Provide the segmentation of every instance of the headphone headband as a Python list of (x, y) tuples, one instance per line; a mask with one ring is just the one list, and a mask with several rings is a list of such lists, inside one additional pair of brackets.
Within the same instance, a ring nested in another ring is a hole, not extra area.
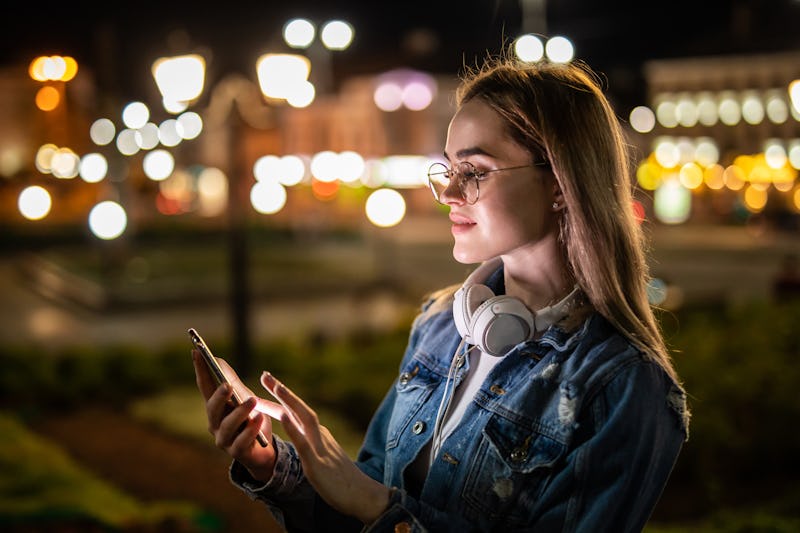
[(511, 348), (517, 344), (533, 337), (536, 333), (544, 331), (567, 316), (582, 292), (577, 284), (570, 293), (559, 301), (534, 313), (529, 310), (521, 300), (507, 295), (497, 295), (483, 282), (502, 265), (502, 258), (496, 257), (484, 262), (470, 274), (454, 295), (453, 310), (455, 324), (464, 341), (479, 347), (485, 353), (497, 356), (503, 355)]

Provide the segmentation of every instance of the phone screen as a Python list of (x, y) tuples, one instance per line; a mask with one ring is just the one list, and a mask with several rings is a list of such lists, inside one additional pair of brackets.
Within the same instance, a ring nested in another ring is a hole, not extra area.
[[(233, 383), (232, 384), (225, 374), (216, 358), (200, 335), (193, 327), (188, 330), (190, 339), (195, 348), (200, 352), (217, 384), (227, 383), (231, 385), (232, 391), (232, 400), (235, 406), (242, 403), (244, 399)], [(264, 434), (260, 430), (256, 438), (262, 447), (266, 447), (268, 442)]]

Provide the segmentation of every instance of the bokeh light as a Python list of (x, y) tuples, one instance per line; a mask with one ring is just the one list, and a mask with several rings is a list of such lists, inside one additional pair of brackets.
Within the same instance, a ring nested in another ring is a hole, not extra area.
[(266, 179), (267, 180), (258, 181), (252, 186), (250, 197), (251, 203), (255, 210), (262, 214), (273, 214), (279, 212), (285, 205), (287, 198), (287, 193), (285, 187), (276, 180)]
[(51, 111), (58, 107), (61, 99), (59, 92), (57, 89), (51, 86), (44, 86), (37, 91), (35, 98), (35, 104), (37, 108), (43, 111)]
[(654, 193), (654, 213), (657, 219), (666, 224), (679, 224), (685, 222), (690, 216), (692, 200), (690, 191), (683, 186), (678, 179), (666, 179), (662, 184)]
[(100, 118), (93, 122), (90, 128), (90, 138), (97, 146), (105, 146), (112, 142), (116, 133), (116, 129), (114, 124), (109, 118)]
[(349, 47), (354, 37), (354, 29), (350, 24), (342, 20), (333, 20), (324, 24), (321, 29), (320, 37), (325, 47), (331, 50), (343, 50)]
[(123, 207), (118, 203), (111, 201), (103, 201), (94, 206), (90, 211), (88, 221), (91, 232), (100, 239), (107, 240), (111, 240), (117, 238), (125, 231), (127, 224), (127, 215)]
[(196, 53), (180, 56), (161, 58), (155, 61), (151, 68), (152, 75), (164, 100), (164, 106), (167, 111), (171, 112), (181, 109), (181, 103), (185, 104), (194, 100), (199, 97), (203, 90), (205, 74), (205, 59)]
[(199, 174), (197, 180), (197, 190), (199, 197), (199, 213), (203, 216), (211, 217), (216, 216), (224, 212), (226, 208), (228, 200), (229, 188), (227, 176), (219, 169), (215, 167), (205, 167)]
[(564, 36), (556, 36), (549, 39), (548, 40), (545, 45), (545, 52), (550, 61), (557, 63), (568, 63), (574, 58), (574, 48), (572, 42)]
[(632, 128), (639, 133), (647, 133), (653, 130), (656, 122), (654, 113), (649, 107), (643, 106), (637, 106), (630, 112), (629, 120)]
[(192, 111), (188, 111), (181, 114), (177, 117), (178, 126), (176, 127), (176, 131), (186, 140), (190, 140), (196, 138), (203, 131), (203, 123), (202, 119), (198, 113)]
[(142, 165), (145, 175), (150, 179), (156, 181), (160, 181), (165, 179), (171, 175), (175, 166), (174, 156), (166, 150), (156, 150), (145, 155)]
[(514, 44), (514, 50), (517, 57), (521, 60), (527, 62), (536, 62), (541, 60), (544, 55), (544, 46), (540, 38), (532, 34), (527, 34), (518, 38)]
[(149, 108), (142, 102), (130, 102), (123, 108), (122, 115), (123, 124), (128, 128), (135, 130), (143, 127), (148, 122), (150, 115)]
[(284, 39), (289, 46), (295, 48), (308, 48), (314, 39), (316, 31), (313, 23), (306, 19), (299, 18), (288, 21), (283, 28), (283, 35)]
[(18, 208), (23, 217), (29, 220), (39, 220), (47, 216), (52, 206), (52, 199), (47, 190), (40, 186), (29, 186), (22, 190), (18, 198)]
[(96, 183), (102, 181), (106, 176), (108, 169), (108, 163), (106, 159), (102, 154), (96, 153), (90, 153), (85, 155), (81, 158), (79, 174), (82, 179), (88, 183)]
[(383, 188), (372, 192), (367, 199), (365, 207), (366, 215), (369, 221), (373, 224), (380, 227), (389, 227), (397, 225), (405, 217), (406, 205), (405, 201), (400, 193), (392, 189)]

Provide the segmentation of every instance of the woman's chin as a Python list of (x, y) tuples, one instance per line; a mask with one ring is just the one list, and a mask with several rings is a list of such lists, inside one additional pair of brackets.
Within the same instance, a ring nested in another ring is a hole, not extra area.
[(453, 256), (456, 261), (463, 264), (473, 264), (480, 263), (489, 258), (482, 254), (477, 253), (474, 251), (464, 249), (456, 244), (453, 249)]

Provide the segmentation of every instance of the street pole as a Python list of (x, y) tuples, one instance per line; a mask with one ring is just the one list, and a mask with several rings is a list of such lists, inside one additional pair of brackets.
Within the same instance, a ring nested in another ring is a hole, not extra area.
[(250, 329), (250, 313), (251, 301), (249, 271), (249, 248), (247, 234), (247, 217), (249, 201), (249, 189), (243, 166), (244, 156), (242, 152), (245, 125), (237, 105), (232, 105), (228, 117), (230, 126), (227, 142), (229, 190), (227, 210), (228, 214), (229, 291), (229, 302), (232, 322), (233, 352), (236, 370), (243, 378), (250, 377), (252, 370), (252, 353)]

